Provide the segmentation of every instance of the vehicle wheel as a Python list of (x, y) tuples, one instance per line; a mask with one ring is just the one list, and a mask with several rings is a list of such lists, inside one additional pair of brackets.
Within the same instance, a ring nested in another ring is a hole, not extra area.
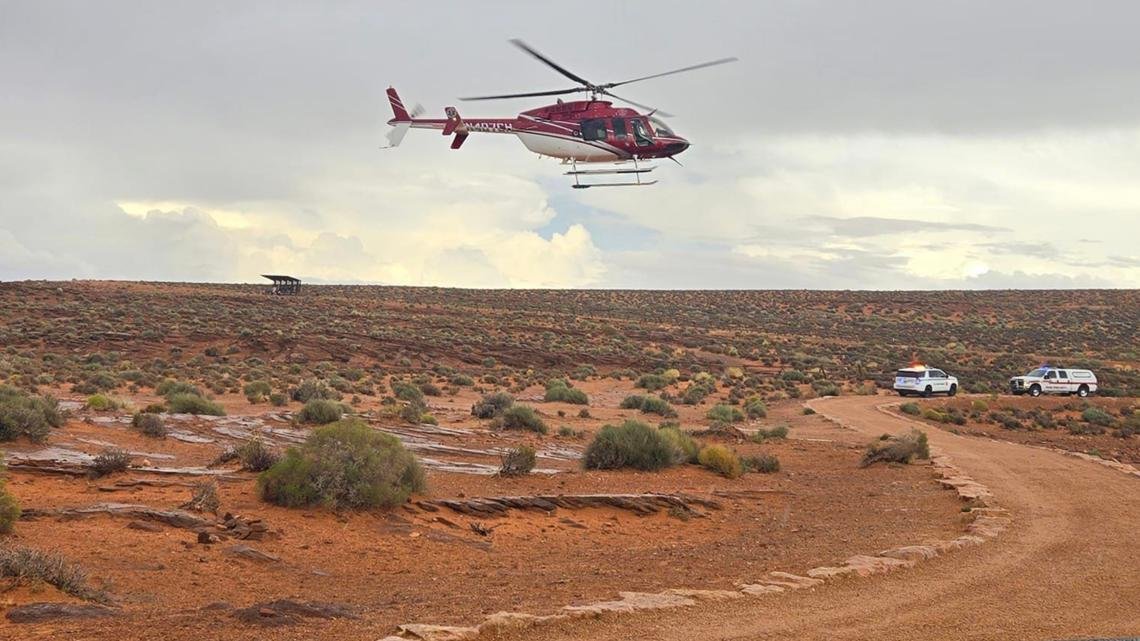
[(932, 393), (932, 388), (931, 386), (927, 386), (924, 390), (922, 394), (923, 397), (930, 397)]
[(952, 397), (956, 395), (957, 391), (957, 385), (951, 385), (948, 392), (948, 396)]
[(1042, 392), (1041, 386), (1034, 384), (1036, 385), (1031, 386), (1029, 390), (1029, 394), (1033, 397), (1039, 397)]
[(1089, 396), (1089, 388), (1085, 385), (1081, 385), (1078, 390), (1077, 393), (1078, 396), (1083, 398)]

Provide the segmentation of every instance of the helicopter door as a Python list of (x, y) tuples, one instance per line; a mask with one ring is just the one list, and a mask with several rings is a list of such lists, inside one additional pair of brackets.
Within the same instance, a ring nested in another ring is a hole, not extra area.
[(615, 143), (619, 144), (628, 143), (628, 138), (627, 121), (623, 118), (614, 118), (612, 121), (612, 127)]
[(631, 122), (634, 138), (638, 146), (648, 146), (653, 144), (653, 142), (646, 125), (642, 119), (634, 119), (629, 122)]

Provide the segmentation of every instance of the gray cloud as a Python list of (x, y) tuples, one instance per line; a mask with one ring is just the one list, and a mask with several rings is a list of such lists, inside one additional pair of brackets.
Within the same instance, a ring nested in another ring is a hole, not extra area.
[[(591, 27), (591, 47), (581, 47), (581, 29), (565, 29), (566, 11), (514, 0), (480, 5), (345, 1), (334, 7), (294, 1), (228, 3), (62, 2), (6, 3), (0, 23), (0, 136), (0, 277), (96, 277), (242, 280), (270, 265), (296, 266), (318, 279), (499, 285), (521, 283), (675, 287), (927, 287), (1049, 282), (1064, 286), (1140, 284), (1129, 236), (1136, 236), (1134, 178), (1140, 167), (1140, 67), (1133, 36), (1140, 5), (1122, 0), (1083, 5), (1023, 0), (967, 0), (946, 5), (896, 0), (840, 3), (817, 0), (635, 4), (586, 3), (573, 12), (608, 16)], [(569, 191), (556, 165), (537, 162), (511, 137), (474, 137), (458, 153), (439, 136), (415, 131), (399, 150), (381, 152), (389, 82), (434, 114), (454, 103), (466, 114), (509, 114), (538, 105), (536, 101), (460, 104), (454, 95), (551, 88), (561, 79), (504, 42), (522, 36), (568, 67), (595, 81), (619, 80), (726, 55), (740, 56), (739, 64), (632, 86), (623, 95), (679, 113), (672, 124), (695, 143), (681, 167), (661, 167), (662, 185), (619, 197)], [(1055, 276), (1018, 273), (1020, 262), (1050, 258)], [(128, 216), (118, 208), (123, 202), (154, 208), (154, 214)], [(773, 251), (745, 256), (735, 249), (742, 243)], [(520, 267), (517, 254), (547, 258)]]
[(968, 223), (953, 223), (907, 219), (887, 218), (871, 216), (859, 216), (847, 218), (840, 218), (820, 216), (806, 218), (809, 222), (818, 222), (830, 228), (831, 232), (839, 236), (859, 238), (864, 237), (903, 233), (951, 231), (964, 231), (986, 233), (1009, 232), (1010, 228)]

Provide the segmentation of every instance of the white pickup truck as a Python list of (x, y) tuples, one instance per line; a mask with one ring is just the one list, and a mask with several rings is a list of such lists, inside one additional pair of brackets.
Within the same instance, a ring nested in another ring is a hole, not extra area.
[(929, 396), (935, 393), (944, 393), (950, 396), (956, 395), (958, 388), (958, 379), (945, 373), (941, 370), (918, 365), (897, 370), (893, 387), (900, 396), (908, 396), (912, 395)]
[(1075, 394), (1081, 397), (1085, 397), (1097, 391), (1098, 385), (1095, 374), (1089, 370), (1083, 369), (1062, 368), (1049, 366), (1043, 366), (1024, 375), (1011, 378), (1009, 382), (1011, 393), (1015, 395), (1028, 394), (1035, 397), (1045, 394)]

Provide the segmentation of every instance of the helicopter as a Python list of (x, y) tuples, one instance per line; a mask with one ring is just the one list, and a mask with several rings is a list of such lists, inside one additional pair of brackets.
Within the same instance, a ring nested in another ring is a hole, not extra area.
[[(642, 179), (656, 168), (643, 161), (668, 158), (680, 165), (675, 156), (690, 147), (689, 141), (676, 134), (661, 118), (670, 116), (659, 110), (616, 95), (610, 90), (623, 85), (733, 62), (735, 57), (724, 58), (624, 81), (595, 84), (561, 66), (520, 40), (514, 39), (511, 43), (577, 84), (568, 89), (459, 98), (465, 101), (478, 101), (566, 95), (577, 93), (587, 93), (589, 99), (566, 101), (559, 97), (556, 103), (521, 112), (516, 118), (463, 118), (454, 106), (446, 107), (444, 119), (419, 118), (423, 110), (418, 104), (409, 112), (394, 87), (388, 87), (387, 94), (394, 116), (387, 124), (393, 128), (387, 134), (388, 148), (398, 147), (409, 129), (435, 129), (452, 138), (451, 149), (460, 149), (471, 132), (516, 135), (526, 148), (540, 156), (555, 158), (570, 166), (564, 175), (573, 176), (573, 188), (637, 186), (653, 185), (658, 181)], [(582, 182), (599, 176), (620, 176), (612, 182)], [(578, 163), (591, 164), (610, 163), (611, 167), (579, 169)], [(647, 111), (643, 113), (629, 107), (617, 107), (605, 96)]]

